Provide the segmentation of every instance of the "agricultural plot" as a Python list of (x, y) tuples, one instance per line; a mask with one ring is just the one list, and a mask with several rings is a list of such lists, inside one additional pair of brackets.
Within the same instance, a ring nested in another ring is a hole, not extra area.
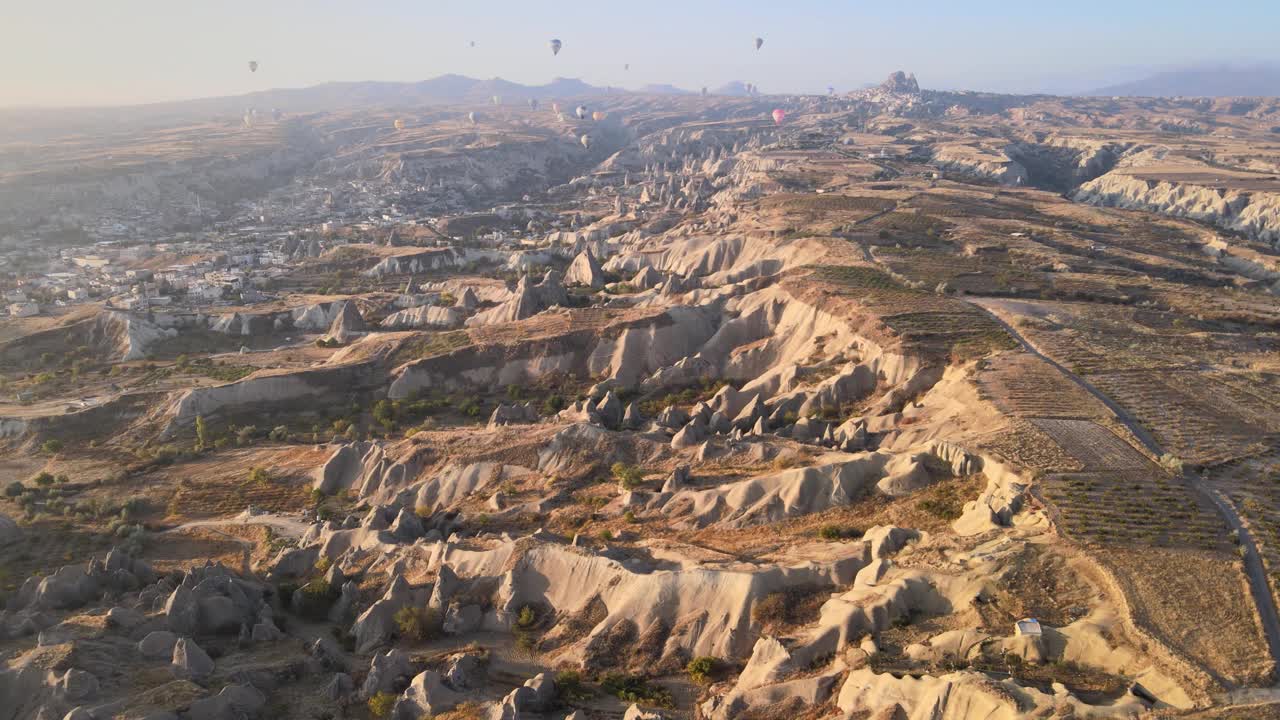
[(1070, 472), (1082, 470), (1083, 465), (1059, 446), (1045, 433), (1028, 420), (1015, 419), (1009, 426), (976, 439), (976, 445), (1022, 467), (1045, 472)]
[(1280, 597), (1280, 450), (1273, 450), (1260, 455), (1232, 462), (1213, 469), (1208, 474), (1209, 481), (1224, 491), (1249, 525), (1267, 571), (1273, 595)]
[(1154, 467), (1147, 470), (1110, 471), (1056, 474), (1047, 477), (1044, 484), (1046, 498), (1059, 511), (1058, 526), (1065, 535), (1085, 545), (1112, 547), (1174, 547), (1229, 550), (1231, 546), (1227, 528), (1213, 507), (1180, 478), (1169, 475)]
[(992, 402), (1005, 413), (1020, 417), (1065, 418), (1087, 418), (1104, 416), (1107, 410), (1097, 399), (1038, 357), (1024, 352), (1012, 352), (1001, 354), (989, 360), (977, 378), (983, 397)]
[(1094, 472), (1109, 471), (1137, 471), (1153, 469), (1149, 460), (1126, 442), (1104, 427), (1092, 421), (1084, 420), (1039, 418), (1031, 421), (1068, 453), (1080, 461), (1086, 470)]
[(1113, 373), (1093, 375), (1088, 378), (1096, 387), (1121, 404), (1140, 422), (1151, 431), (1166, 450), (1187, 463), (1208, 466), (1258, 452), (1267, 446), (1269, 428), (1256, 425), (1253, 417), (1233, 407), (1227, 397), (1230, 392), (1239, 392), (1210, 375), (1198, 374), (1193, 379), (1172, 379), (1176, 373), (1147, 372), (1143, 373)]

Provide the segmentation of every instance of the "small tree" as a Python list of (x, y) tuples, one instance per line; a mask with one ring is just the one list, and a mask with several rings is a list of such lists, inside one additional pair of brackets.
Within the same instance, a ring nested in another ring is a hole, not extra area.
[(197, 438), (196, 449), (197, 453), (211, 446), (210, 439), (206, 422), (202, 416), (198, 415), (195, 421), (195, 430)]
[(63, 449), (63, 443), (59, 440), (55, 439), (51, 439), (44, 442), (41, 447), (43, 452), (47, 454), (55, 454), (59, 452)]

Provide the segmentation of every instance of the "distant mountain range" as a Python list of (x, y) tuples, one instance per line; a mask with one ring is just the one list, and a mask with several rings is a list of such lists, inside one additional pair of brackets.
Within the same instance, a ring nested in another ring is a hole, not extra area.
[(1188, 96), (1201, 97), (1257, 96), (1268, 97), (1280, 96), (1280, 66), (1235, 67), (1220, 66), (1181, 69), (1160, 72), (1139, 80), (1104, 87), (1082, 94), (1093, 96), (1130, 96), (1153, 97)]

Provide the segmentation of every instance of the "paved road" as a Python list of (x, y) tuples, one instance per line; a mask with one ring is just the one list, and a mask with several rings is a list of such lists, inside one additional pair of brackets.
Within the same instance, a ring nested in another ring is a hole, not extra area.
[[(1212, 503), (1222, 517), (1237, 535), (1243, 554), (1243, 561), (1252, 596), (1258, 611), (1274, 662), (1280, 667), (1280, 618), (1267, 579), (1266, 572), (1254, 539), (1230, 500), (1215, 488), (1206, 486), (1193, 474), (1185, 472), (1184, 477), (1191, 487)], [(1043, 353), (1016, 329), (980, 301), (970, 299), (969, 303), (982, 311), (998, 323), (1015, 338), (1024, 349), (1047, 363), (1104, 404), (1127, 429), (1157, 458), (1165, 454), (1156, 439), (1122, 407), (1087, 381)]]

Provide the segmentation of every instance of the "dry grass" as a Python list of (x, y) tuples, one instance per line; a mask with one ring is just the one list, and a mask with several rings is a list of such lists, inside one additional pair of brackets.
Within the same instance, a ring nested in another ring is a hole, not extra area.
[(1135, 624), (1149, 632), (1192, 663), (1203, 667), (1214, 676), (1231, 684), (1256, 684), (1268, 682), (1274, 668), (1239, 562), (1225, 554), (1191, 550), (1158, 549), (1136, 550), (1113, 549), (1099, 554), (1099, 560), (1113, 572), (1130, 606)]

